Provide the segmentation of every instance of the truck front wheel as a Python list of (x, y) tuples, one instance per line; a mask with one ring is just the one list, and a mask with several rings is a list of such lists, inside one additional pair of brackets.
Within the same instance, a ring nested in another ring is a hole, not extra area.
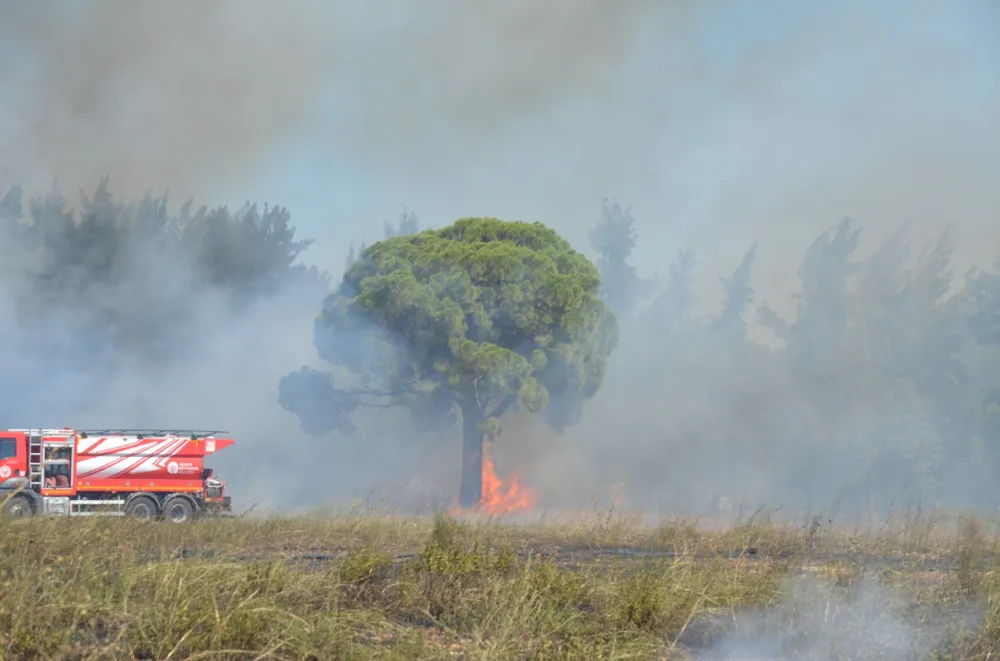
[(2, 511), (4, 516), (9, 518), (16, 519), (25, 518), (32, 515), (32, 510), (30, 502), (23, 496), (18, 495), (8, 498), (3, 504)]
[(195, 512), (194, 507), (188, 499), (182, 496), (177, 496), (168, 499), (163, 508), (164, 515), (167, 520), (174, 523), (185, 523), (192, 520)]

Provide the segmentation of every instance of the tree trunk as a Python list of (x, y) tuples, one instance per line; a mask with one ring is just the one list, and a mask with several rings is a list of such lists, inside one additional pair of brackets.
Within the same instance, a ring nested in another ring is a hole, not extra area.
[(459, 506), (464, 509), (478, 507), (481, 501), (482, 493), (483, 455), (484, 432), (477, 425), (482, 419), (482, 414), (478, 406), (472, 405), (462, 406), (463, 434), (462, 461), (462, 469), (459, 496)]

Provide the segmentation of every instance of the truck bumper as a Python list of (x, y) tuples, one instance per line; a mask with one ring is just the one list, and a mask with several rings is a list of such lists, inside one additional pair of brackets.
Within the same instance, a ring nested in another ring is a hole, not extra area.
[(210, 513), (231, 512), (232, 508), (231, 501), (231, 497), (225, 495), (224, 497), (218, 498), (205, 499), (203, 509)]

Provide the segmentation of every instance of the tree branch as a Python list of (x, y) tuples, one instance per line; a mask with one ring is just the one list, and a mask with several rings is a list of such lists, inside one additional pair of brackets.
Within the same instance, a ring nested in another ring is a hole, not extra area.
[(386, 409), (395, 407), (401, 405), (401, 402), (375, 403), (360, 402), (359, 404), (368, 408), (373, 408)]
[(479, 389), (479, 383), (483, 376), (477, 376), (473, 382), (476, 404), (481, 411), (484, 407), (480, 394)]
[(340, 392), (349, 395), (359, 396), (364, 395), (375, 397), (397, 397), (406, 394), (413, 394), (414, 391), (407, 389), (396, 391), (392, 391), (368, 389), (345, 389), (338, 391)]
[(410, 387), (418, 381), (415, 379), (405, 384), (404, 384), (397, 390), (367, 389), (355, 388), (338, 390), (340, 392), (349, 395), (359, 396), (386, 397), (397, 397), (407, 394), (416, 394), (416, 391)]
[(516, 401), (516, 396), (510, 393), (501, 400), (491, 413), (489, 413), (487, 417), (498, 417), (508, 410)]

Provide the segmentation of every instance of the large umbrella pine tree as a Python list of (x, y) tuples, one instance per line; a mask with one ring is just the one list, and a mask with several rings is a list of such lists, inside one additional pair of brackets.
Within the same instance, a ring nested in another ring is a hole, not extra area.
[(508, 222), (490, 218), (466, 218), (442, 229), (392, 237), (369, 246), (347, 270), (338, 290), (328, 295), (315, 325), (314, 342), (322, 359), (347, 369), (357, 381), (349, 388), (337, 388), (332, 374), (305, 367), (284, 377), (279, 384), (280, 405), (298, 415), (306, 432), (321, 435), (336, 429), (347, 434), (355, 429), (349, 414), (360, 406), (406, 406), (418, 431), (447, 429), (462, 418), (462, 474), (458, 500), (463, 508), (478, 506), (482, 493), (483, 445), (485, 436), (499, 434), (501, 415), (515, 407), (544, 415), (550, 427), (560, 432), (580, 419), (583, 402), (596, 394), (603, 380), (608, 358), (619, 338), (616, 318), (598, 297), (600, 281), (596, 267), (555, 232), (541, 223)]

